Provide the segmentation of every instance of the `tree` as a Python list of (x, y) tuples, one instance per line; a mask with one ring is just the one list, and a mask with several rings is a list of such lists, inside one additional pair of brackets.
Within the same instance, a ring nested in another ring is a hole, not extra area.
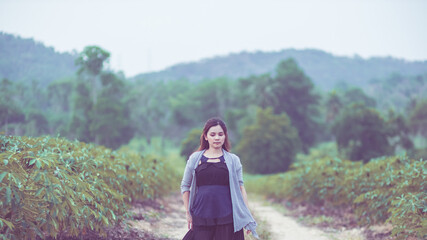
[(393, 149), (388, 140), (389, 134), (386, 122), (377, 111), (362, 104), (353, 104), (353, 105), (345, 109), (337, 120), (333, 127), (333, 130), (339, 150), (345, 154), (349, 159), (357, 161), (362, 160), (366, 162), (373, 158), (393, 154)]
[(277, 106), (278, 102), (273, 90), (272, 78), (271, 78), (270, 74), (265, 74), (257, 76), (251, 76), (247, 78), (243, 78), (239, 80), (239, 88), (245, 90), (244, 92), (240, 91), (236, 93), (239, 95), (237, 99), (240, 106), (246, 106), (251, 103), (256, 105), (262, 108), (272, 107)]
[(68, 78), (70, 79), (64, 79), (60, 81), (55, 81), (49, 84), (47, 88), (49, 107), (53, 112), (58, 113), (68, 113), (71, 109), (70, 102), (71, 104), (71, 99), (73, 91), (74, 83), (76, 80), (72, 78)]
[[(182, 81), (183, 86), (187, 85), (188, 87), (182, 91), (177, 93), (177, 90), (171, 89), (169, 98), (170, 102), (170, 122), (173, 128), (169, 126), (165, 132), (168, 137), (172, 137), (176, 139), (183, 138), (190, 129), (197, 127), (211, 117), (220, 117), (224, 119), (231, 106), (232, 98), (231, 90), (232, 82), (225, 78), (218, 78), (216, 79), (207, 79), (196, 84), (188, 84), (188, 81)], [(179, 128), (176, 127), (177, 124)]]
[(347, 105), (348, 106), (355, 103), (358, 103), (366, 105), (368, 107), (374, 108), (376, 107), (376, 103), (375, 99), (372, 98), (365, 94), (365, 93), (362, 89), (358, 88), (352, 88), (347, 90), (346, 90), (343, 95), (343, 105)]
[(341, 110), (346, 106), (349, 106), (353, 104), (362, 104), (368, 107), (375, 108), (376, 104), (376, 100), (372, 98), (365, 94), (365, 92), (359, 88), (352, 88), (339, 91), (332, 91), (328, 94), (326, 102), (326, 124), (332, 124), (339, 115)]
[(226, 108), (230, 100), (230, 89), (228, 79), (222, 78), (215, 79), (211, 79), (202, 81), (185, 92), (171, 99), (172, 117), (179, 124), (185, 126), (193, 126), (214, 116), (224, 117)]
[(0, 126), (4, 126), (5, 135), (6, 134), (8, 134), (8, 125), (12, 123), (17, 123), (24, 122), (25, 120), (25, 116), (21, 110), (16, 108), (17, 107), (1, 102), (0, 103)]
[(29, 111), (27, 114), (26, 135), (30, 136), (34, 136), (34, 137), (42, 135), (47, 134), (49, 130), (49, 124), (44, 114), (34, 110)]
[(133, 136), (133, 131), (129, 121), (130, 111), (129, 107), (125, 101), (124, 97), (126, 90), (124, 81), (114, 73), (108, 72), (110, 73), (102, 73), (100, 77), (102, 84), (102, 91), (94, 108), (96, 114), (92, 116), (91, 121), (89, 126), (89, 130), (93, 136), (98, 136), (98, 143), (106, 146), (110, 148), (117, 148), (121, 145), (127, 143)]
[(49, 134), (55, 135), (59, 133), (63, 136), (69, 136), (68, 129), (70, 125), (72, 117), (73, 110), (72, 108), (74, 89), (76, 82), (77, 82), (75, 78), (67, 78), (52, 82), (48, 85), (47, 89), (47, 93), (48, 105), (46, 116), (48, 116), (49, 126)]
[(274, 113), (277, 114), (286, 113), (289, 117), (291, 119), (292, 125), (296, 127), (302, 143), (302, 148), (304, 152), (307, 152), (310, 147), (315, 144), (318, 135), (319, 127), (318, 119), (320, 116), (318, 109), (319, 101), (319, 96), (314, 91), (314, 86), (312, 82), (298, 66), (296, 62), (292, 59), (288, 59), (279, 63), (276, 69), (276, 75), (271, 82), (271, 87), (275, 100), (273, 105)]
[(181, 149), (180, 154), (188, 159), (189, 156), (195, 151), (196, 151), (200, 143), (200, 137), (203, 130), (200, 128), (194, 128), (189, 132), (187, 136), (184, 140), (181, 145)]
[(409, 117), (410, 127), (413, 133), (417, 134), (418, 133), (427, 138), (427, 99), (423, 99), (423, 100), (418, 101), (414, 104), (415, 106), (409, 113)]
[(79, 57), (75, 60), (75, 64), (79, 67), (78, 71), (78, 75), (83, 76), (87, 76), (91, 84), (91, 97), (93, 104), (96, 104), (97, 96), (97, 80), (99, 75), (103, 69), (105, 63), (108, 63), (110, 55), (110, 53), (103, 49), (97, 46), (87, 46), (79, 55)]
[(414, 151), (414, 146), (413, 142), (410, 137), (410, 128), (407, 119), (406, 120), (402, 114), (396, 114), (393, 110), (389, 110), (387, 124), (388, 131), (389, 137), (389, 141), (391, 144), (393, 149), (400, 147), (410, 152)]
[(101, 90), (95, 105), (90, 99), (89, 83), (82, 81), (78, 81), (75, 88), (73, 117), (71, 123), (69, 132), (71, 136), (77, 138), (82, 141), (89, 142), (94, 142), (112, 148), (117, 148), (121, 145), (127, 143), (134, 135), (133, 127), (130, 123), (130, 110), (128, 102), (125, 96), (128, 90), (122, 77), (110, 72), (102, 71), (99, 77), (101, 81)]
[(187, 91), (191, 84), (185, 81), (172, 81), (168, 82), (139, 80), (139, 81), (129, 83), (129, 90), (125, 96), (127, 104), (131, 106), (135, 106), (130, 113), (130, 125), (132, 125), (136, 136), (143, 136), (146, 140), (156, 136), (165, 136), (169, 139), (178, 135), (174, 131), (178, 131), (171, 119), (172, 112), (171, 107), (171, 100), (178, 94)]
[(266, 109), (258, 109), (255, 124), (249, 126), (245, 128), (242, 139), (236, 149), (236, 150), (242, 159), (245, 167), (248, 172), (266, 174), (286, 171), (291, 163), (293, 162), (296, 154), (300, 149), (301, 145), (297, 130), (291, 124), (289, 117), (284, 113), (280, 115), (275, 115), (271, 107)]
[(332, 124), (338, 116), (342, 107), (343, 107), (342, 101), (340, 97), (336, 91), (331, 91), (333, 92), (329, 93), (326, 104), (326, 123), (328, 124)]
[(239, 81), (240, 88), (247, 91), (240, 96), (239, 101), (243, 102), (244, 108), (254, 104), (263, 108), (271, 106), (275, 114), (279, 114), (286, 113), (291, 120), (293, 126), (297, 128), (302, 144), (302, 151), (307, 152), (310, 147), (314, 145), (319, 135), (320, 124), (319, 123), (320, 114), (318, 108), (320, 96), (314, 92), (314, 86), (312, 82), (298, 66), (294, 59), (289, 59), (279, 63), (276, 68), (275, 77), (268, 74), (246, 78)]
[(73, 110), (71, 122), (68, 132), (69, 132), (71, 138), (75, 138), (81, 141), (86, 142), (90, 142), (94, 139), (89, 129), (92, 120), (93, 114), (92, 112), (93, 108), (93, 104), (90, 98), (89, 84), (86, 82), (78, 80), (76, 84), (74, 89), (73, 100)]
[(5, 78), (4, 77), (0, 83), (0, 126), (4, 126), (5, 134), (8, 134), (8, 127), (10, 123), (17, 123), (25, 121), (25, 116), (23, 112), (17, 105), (13, 96), (14, 93), (13, 88), (13, 82), (12, 82)]

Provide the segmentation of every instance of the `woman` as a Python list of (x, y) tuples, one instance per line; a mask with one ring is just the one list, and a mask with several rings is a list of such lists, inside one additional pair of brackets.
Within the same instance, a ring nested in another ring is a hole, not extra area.
[(230, 146), (225, 123), (220, 118), (211, 118), (206, 122), (200, 138), (200, 146), (197, 152), (194, 152), (188, 159), (181, 185), (181, 191), (187, 215), (188, 228), (193, 230), (195, 240), (244, 240), (243, 228), (246, 228), (248, 235), (251, 231), (256, 238), (259, 238), (255, 230), (256, 224), (248, 208), (248, 204), (246, 191), (243, 185), (242, 170), (242, 166), (238, 156), (229, 152)]

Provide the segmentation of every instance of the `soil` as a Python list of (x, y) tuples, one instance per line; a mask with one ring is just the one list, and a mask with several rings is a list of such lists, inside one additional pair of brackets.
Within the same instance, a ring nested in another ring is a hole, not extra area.
[(129, 221), (129, 225), (134, 229), (152, 234), (157, 239), (182, 239), (187, 232), (187, 224), (185, 211), (180, 192), (174, 193), (160, 200), (147, 204), (147, 202), (143, 202), (134, 206), (131, 211), (134, 215), (140, 217), (134, 217), (134, 220)]
[(269, 231), (271, 234), (271, 240), (286, 240), (290, 239), (307, 240), (312, 240), (345, 239), (354, 240), (365, 239), (361, 230), (359, 229), (344, 229), (338, 230), (334, 229), (322, 228), (318, 226), (312, 226), (304, 224), (302, 221), (298, 221), (295, 219), (299, 219), (297, 215), (290, 214), (287, 210), (283, 214), (283, 206), (280, 211), (278, 208), (264, 202), (256, 201), (251, 201), (250, 204), (251, 208), (260, 219), (267, 222), (269, 226)]
[[(304, 203), (299, 203), (297, 204), (283, 201), (278, 204), (282, 206), (287, 210), (287, 215), (295, 219), (299, 219), (299, 222), (303, 225), (311, 228), (316, 227), (321, 229), (325, 232), (331, 233), (328, 235), (333, 239), (354, 239), (377, 240), (386, 240), (393, 239), (391, 236), (392, 226), (389, 224), (368, 226), (360, 227), (357, 222), (357, 219), (351, 208), (339, 208), (331, 206), (321, 206)], [(312, 221), (315, 219), (320, 219), (320, 221)], [(273, 201), (269, 200), (270, 204), (273, 204)]]
[[(277, 203), (256, 198), (250, 198), (249, 202), (251, 210), (258, 222), (264, 225), (269, 234), (268, 240), (289, 240), (287, 239), (310, 240), (345, 239), (352, 240), (365, 240), (378, 239), (382, 240), (391, 239), (389, 234), (391, 230), (390, 226), (377, 226), (377, 228), (358, 228), (354, 217), (351, 212), (351, 209), (327, 209), (320, 207), (301, 204)], [(181, 240), (188, 230), (185, 216), (185, 212), (180, 193), (177, 192), (156, 201), (149, 201), (135, 202), (130, 210), (132, 218), (125, 223), (111, 228), (106, 229), (107, 237), (102, 237), (95, 232), (89, 232), (73, 238), (66, 237), (66, 233), (56, 239), (69, 240), (80, 239), (89, 240), (126, 239), (143, 240)], [(326, 221), (313, 222), (312, 220), (320, 217)], [(246, 235), (245, 239), (255, 239)]]
[[(320, 240), (335, 239), (343, 239), (356, 240), (369, 239), (364, 236), (364, 229), (356, 228), (356, 222), (352, 217), (345, 213), (343, 218), (337, 224), (334, 228), (329, 225), (308, 225), (303, 222), (296, 220), (299, 218), (298, 213), (295, 209), (303, 209), (299, 206), (295, 206), (294, 211), (290, 211), (284, 212), (274, 207), (272, 202), (262, 200), (259, 198), (249, 198), (250, 207), (256, 218), (268, 228), (269, 236), (269, 240), (295, 239), (302, 240), (311, 240), (316, 239)], [(141, 220), (135, 219), (129, 222), (133, 228), (151, 234), (159, 239), (181, 239), (188, 230), (185, 216), (185, 212), (180, 193), (174, 193), (160, 201), (151, 204), (143, 203), (139, 205), (135, 205), (132, 210), (135, 216), (141, 216)], [(246, 239), (254, 239), (247, 236)]]

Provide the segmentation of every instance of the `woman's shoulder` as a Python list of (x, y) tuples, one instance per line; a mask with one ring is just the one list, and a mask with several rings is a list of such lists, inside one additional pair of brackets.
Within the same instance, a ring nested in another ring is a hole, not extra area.
[(199, 150), (201, 151), (196, 151), (191, 154), (189, 158), (191, 158), (196, 156), (200, 154), (206, 150)]
[(194, 152), (189, 156), (188, 161), (196, 161), (201, 155), (204, 151), (205, 150), (200, 150), (202, 151), (198, 151)]
[(235, 161), (241, 162), (240, 161), (240, 159), (238, 155), (234, 153), (230, 152), (224, 150), (224, 154), (229, 154), (230, 157)]

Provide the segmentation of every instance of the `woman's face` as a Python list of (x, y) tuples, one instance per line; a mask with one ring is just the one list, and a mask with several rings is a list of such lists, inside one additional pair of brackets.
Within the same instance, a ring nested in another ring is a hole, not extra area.
[(214, 126), (209, 129), (206, 136), (205, 135), (205, 140), (207, 140), (209, 144), (209, 148), (218, 149), (222, 148), (223, 143), (224, 145), (225, 139), (225, 134), (221, 126), (219, 125), (215, 126)]

